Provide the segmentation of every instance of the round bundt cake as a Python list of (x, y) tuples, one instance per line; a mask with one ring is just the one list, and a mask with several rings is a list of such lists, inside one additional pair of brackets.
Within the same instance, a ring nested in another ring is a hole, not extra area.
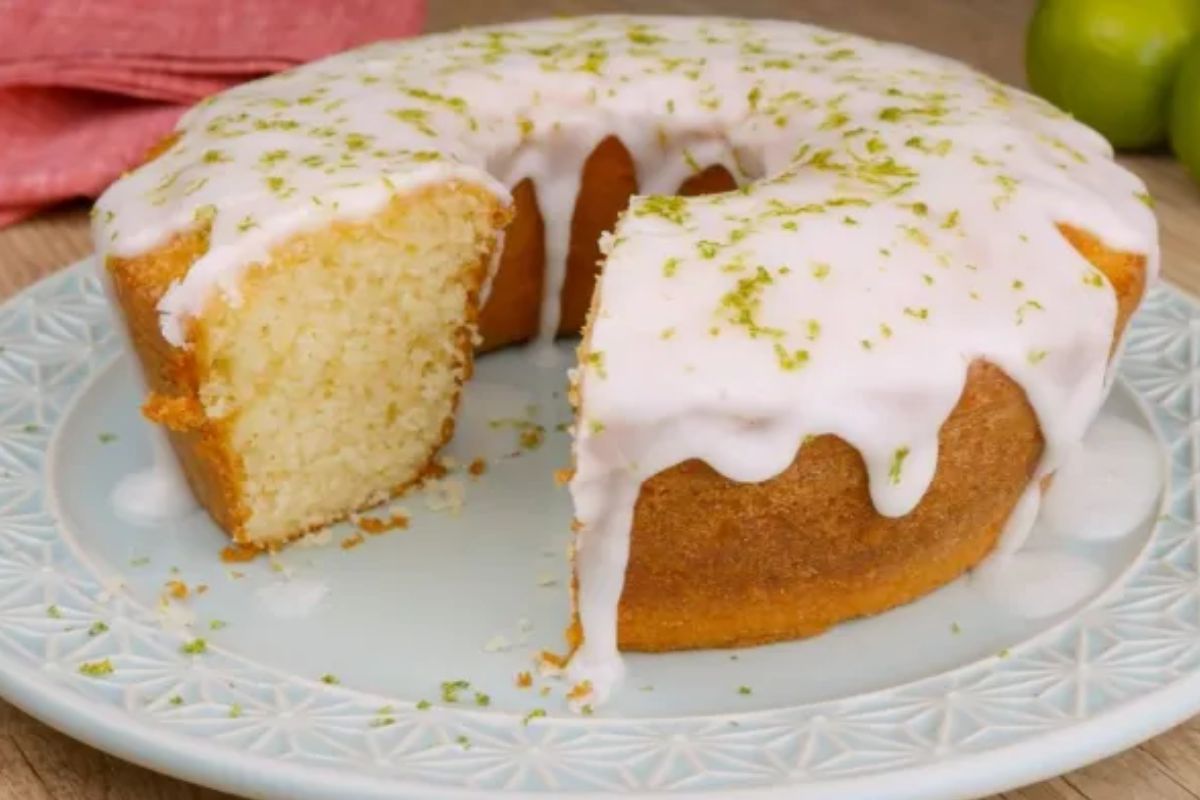
[(455, 405), (476, 351), (583, 332), (570, 392), (576, 413), (572, 496), (575, 504), (573, 670), (602, 696), (620, 674), (619, 649), (660, 650), (749, 644), (810, 635), (842, 620), (902, 604), (956, 577), (994, 549), (1017, 503), (1036, 502), (1040, 485), (1100, 409), (1119, 337), (1157, 268), (1156, 226), (1140, 181), (1114, 163), (1104, 139), (1039, 100), (938, 56), (799, 24), (704, 18), (600, 17), (515, 24), (370, 46), (222, 93), (191, 111), (148, 162), (116, 183), (96, 205), (95, 240), (148, 382), (147, 416), (166, 426), (195, 495), (237, 543), (272, 547), (418, 483), (453, 430)]

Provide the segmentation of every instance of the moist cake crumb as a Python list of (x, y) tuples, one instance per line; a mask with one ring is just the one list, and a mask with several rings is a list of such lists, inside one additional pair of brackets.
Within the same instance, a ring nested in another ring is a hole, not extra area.
[(407, 529), (410, 521), (406, 515), (394, 512), (388, 519), (369, 516), (360, 516), (355, 521), (356, 526), (362, 531), (372, 535), (381, 535), (392, 530)]
[(225, 547), (221, 550), (220, 555), (221, 561), (227, 563), (239, 563), (248, 562), (254, 559), (264, 551), (260, 549), (252, 546), (240, 544), (236, 544)]

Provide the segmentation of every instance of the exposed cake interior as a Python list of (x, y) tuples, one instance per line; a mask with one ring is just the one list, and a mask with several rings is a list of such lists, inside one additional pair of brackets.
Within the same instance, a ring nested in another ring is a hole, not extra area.
[(500, 208), (491, 193), (452, 184), (433, 186), (391, 202), (383, 212), (361, 222), (344, 223), (290, 240), (274, 251), (269, 263), (247, 272), (236, 300), (218, 299), (208, 313), (197, 348), (198, 370), (205, 375), (200, 395), (208, 419), (227, 422), (228, 443), (241, 455), (244, 541), (260, 543), (298, 529), (318, 526), (385, 497), (418, 479), (452, 431), (456, 399), (470, 368), (471, 326)]

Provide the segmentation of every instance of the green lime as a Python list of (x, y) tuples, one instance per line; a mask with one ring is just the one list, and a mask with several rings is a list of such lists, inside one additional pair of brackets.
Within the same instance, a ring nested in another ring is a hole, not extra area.
[(1026, 66), (1029, 83), (1035, 92), (1101, 132), (1117, 148), (1141, 148), (1160, 144), (1166, 137), (1169, 99), (1175, 71), (1182, 53), (1200, 28), (1200, 0), (1042, 0), (1031, 22), (1027, 37)]
[(1172, 148), (1181, 162), (1200, 180), (1200, 42), (1191, 46), (1185, 54), (1176, 77), (1172, 98), (1170, 114), (1170, 137)]

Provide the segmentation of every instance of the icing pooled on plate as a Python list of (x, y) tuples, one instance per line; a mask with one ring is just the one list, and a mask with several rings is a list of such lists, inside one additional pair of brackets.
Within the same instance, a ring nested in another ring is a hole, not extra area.
[(1058, 536), (1079, 539), (1101, 541), (1116, 539), (1128, 534), (1149, 514), (1161, 491), (1164, 469), (1162, 456), (1152, 437), (1144, 429), (1118, 418), (1101, 416), (1093, 425), (1077, 449), (1064, 459), (1043, 499), (1039, 523)]
[(1101, 566), (1082, 556), (1060, 551), (1031, 549), (1005, 555), (1002, 559), (988, 559), (971, 574), (971, 584), (998, 607), (1025, 619), (1043, 619), (1055, 616), (1077, 605), (1098, 591), (1104, 585), (1105, 571)]
[(1104, 569), (1086, 556), (1053, 547), (1064, 540), (1092, 542), (1115, 540), (1132, 534), (1151, 514), (1163, 487), (1163, 458), (1151, 434), (1142, 427), (1112, 415), (1100, 415), (1088, 430), (1082, 441), (1063, 457), (1046, 491), (1033, 481), (1014, 509), (995, 549), (972, 573), (970, 583), (1002, 609), (1028, 619), (1048, 618), (1073, 607), (1094, 594), (1103, 584)]

